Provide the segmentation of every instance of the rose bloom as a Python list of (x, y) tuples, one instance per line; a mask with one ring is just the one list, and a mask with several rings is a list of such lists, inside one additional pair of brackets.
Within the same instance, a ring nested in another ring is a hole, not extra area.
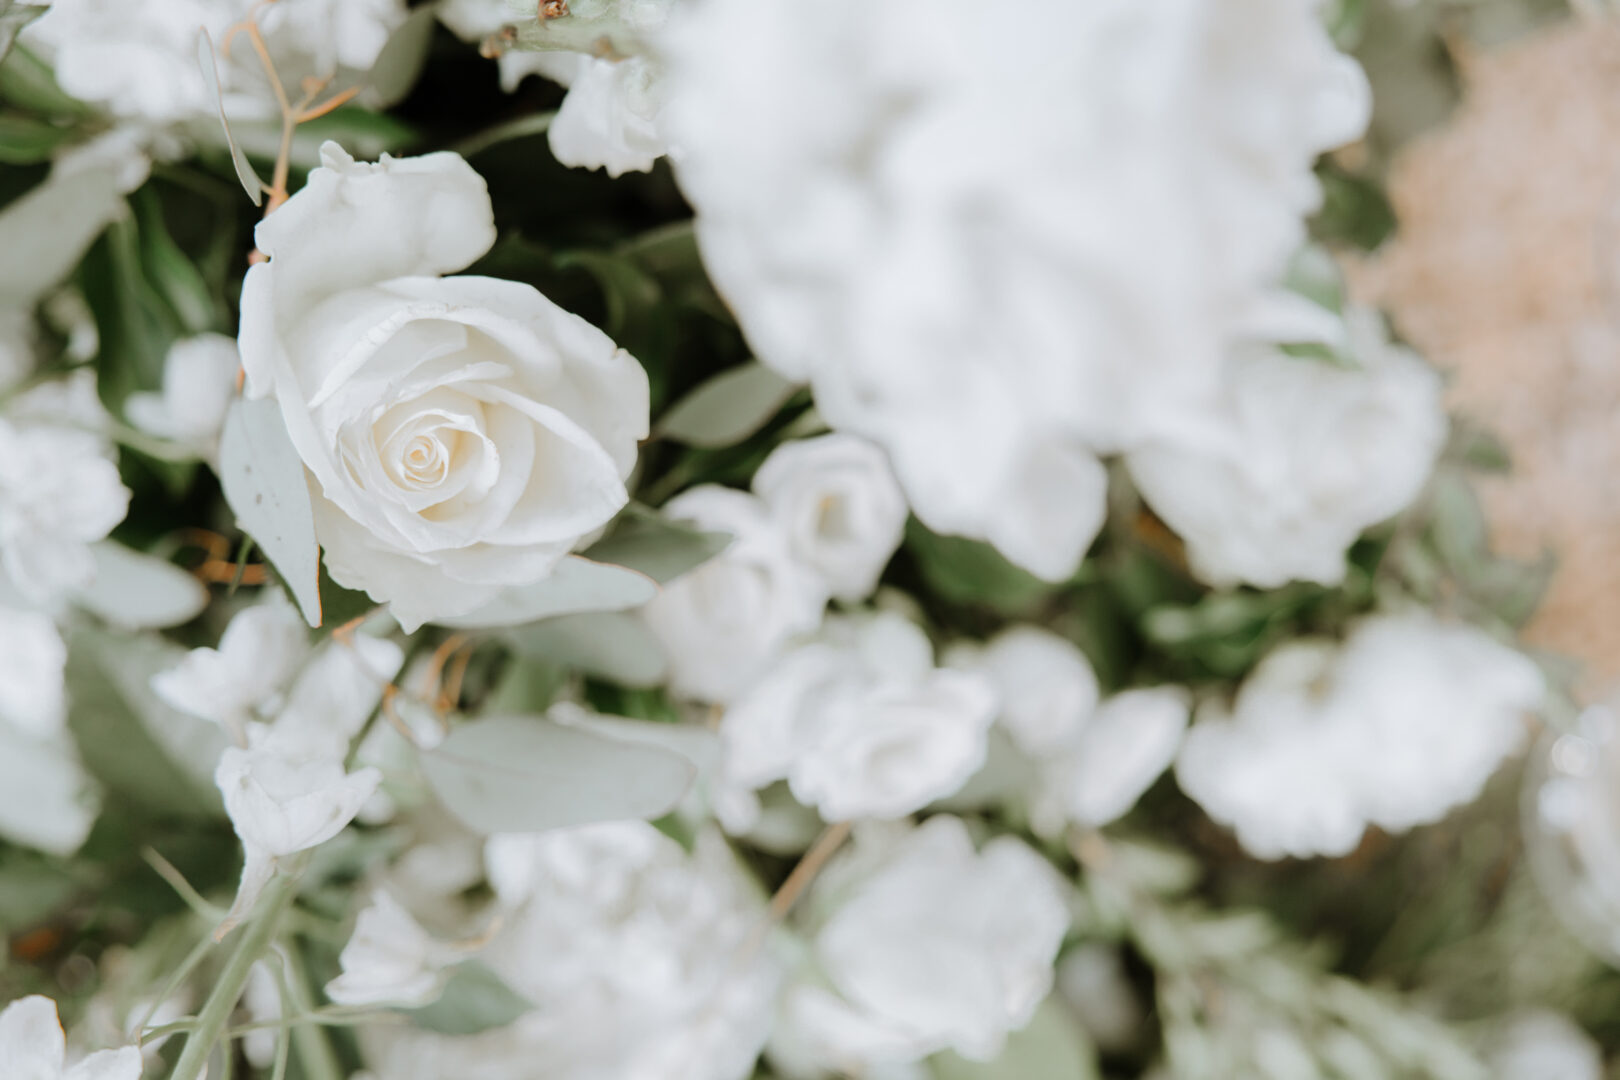
[(496, 235), (485, 183), (460, 157), (449, 152), (363, 165), (329, 141), (306, 186), (258, 227), (255, 239), (270, 260), (249, 270), (243, 286), (240, 343), (249, 396), (275, 395), (309, 477), (317, 532), (332, 579), (387, 603), (408, 632), (432, 618), (470, 614), (506, 587), (542, 582), (570, 550), (609, 521), (629, 500), (624, 483), (648, 428), (648, 383), (642, 367), (593, 325), (561, 309), (529, 285), (478, 276), (439, 276), (466, 266), (491, 248)]

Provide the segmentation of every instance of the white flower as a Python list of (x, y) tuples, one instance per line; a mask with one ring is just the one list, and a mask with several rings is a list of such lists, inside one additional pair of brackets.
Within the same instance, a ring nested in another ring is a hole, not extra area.
[(612, 61), (578, 54), (576, 66), (566, 74), (557, 67), (545, 72), (570, 88), (548, 130), (549, 145), (558, 162), (573, 167), (604, 168), (609, 176), (617, 177), (628, 171), (649, 171), (668, 148), (657, 124), (662, 101), (657, 64), (641, 56)]
[(1260, 858), (1345, 854), (1353, 850), (1369, 823), (1394, 833), (1439, 820), (1449, 809), (1475, 798), (1497, 765), (1523, 745), (1526, 713), (1539, 705), (1545, 688), (1538, 668), (1527, 658), (1471, 627), (1444, 623), (1425, 613), (1372, 616), (1359, 623), (1342, 646), (1311, 638), (1290, 642), (1271, 652), (1245, 680), (1230, 708), (1216, 700), (1204, 704), (1175, 764), (1179, 785), (1216, 820), (1233, 827), (1243, 847)]
[(228, 407), (234, 396), (241, 361), (234, 340), (221, 334), (206, 333), (177, 341), (170, 349), (165, 361), (161, 393), (145, 392), (130, 395), (125, 404), (125, 411), (131, 423), (148, 433), (180, 443), (204, 457), (212, 457)]
[(871, 595), (886, 564), (901, 544), (908, 509), (882, 450), (864, 439), (835, 433), (816, 438), (785, 443), (777, 447), (758, 468), (752, 482), (753, 490), (767, 503), (787, 537), (796, 557), (822, 574), (835, 598), (857, 602)]
[(341, 975), (327, 984), (325, 993), (335, 1004), (353, 1006), (390, 1005), (421, 1008), (440, 996), (445, 979), (445, 968), (457, 959), (457, 951), (429, 935), (402, 905), (385, 890), (374, 891), (371, 905), (360, 913), (352, 937), (340, 955)]
[(307, 633), (304, 622), (279, 590), (272, 590), (266, 601), (238, 612), (228, 624), (216, 648), (201, 647), (191, 650), (177, 666), (155, 674), (151, 681), (153, 692), (177, 710), (236, 730), (278, 702), (278, 695), (308, 652)]
[(44, 613), (0, 603), (0, 723), (28, 736), (47, 736), (63, 731), (65, 700), (63, 681), (68, 650), (52, 619)]
[(1444, 442), (1447, 426), (1438, 374), (1407, 350), (1388, 344), (1377, 314), (1358, 311), (1348, 321), (1352, 353), (1360, 368), (1289, 355), (1271, 346), (1242, 346), (1230, 357), (1225, 401), (1203, 423), (1157, 438), (1126, 457), (1133, 479), (1152, 508), (1186, 541), (1189, 561), (1200, 577), (1215, 584), (1249, 583), (1274, 588), (1296, 578), (1332, 585), (1344, 580), (1346, 551), (1364, 529), (1401, 511), (1420, 491)]
[(16, 999), (0, 1012), (0, 1062), (4, 1062), (8, 1079), (23, 1080), (141, 1080), (142, 1060), (140, 1050), (132, 1046), (93, 1053), (71, 1067), (66, 1066), (66, 1040), (58, 1019), (55, 1001), (37, 995)]
[(478, 276), (443, 277), (486, 252), (496, 236), (484, 181), (451, 152), (360, 165), (330, 142), (305, 187), (257, 227), (257, 243), (271, 259), (249, 270), (243, 286), (240, 342), (250, 396), (274, 393), (311, 481), (317, 532), (332, 579), (387, 603), (408, 632), (431, 618), (469, 614), (508, 587), (542, 582), (573, 547), (611, 519), (629, 500), (624, 484), (648, 425), (648, 384), (642, 367), (596, 328), (559, 308), (529, 285)]
[[(256, 14), (283, 84), (297, 88), (305, 77), (326, 78), (340, 69), (368, 71), (390, 34), (406, 18), (405, 0), (282, 0), (262, 8), (248, 0), (165, 0), (155, 3), (124, 4), (113, 0), (59, 0), (24, 32), (24, 40), (51, 59), (58, 82), (69, 93), (122, 119), (159, 127), (214, 115), (213, 95), (196, 59), (199, 29), (207, 29), (218, 48), (231, 26)], [(240, 37), (218, 64), (228, 112), (234, 117), (265, 118), (277, 115), (273, 93), (246, 38)]]
[(1031, 809), (1033, 826), (1045, 835), (1058, 835), (1065, 821), (1096, 828), (1123, 816), (1174, 761), (1188, 726), (1189, 704), (1186, 692), (1176, 686), (1124, 691), (1105, 700), (1068, 744), (1038, 757), (1039, 778)]
[(736, 783), (756, 788), (785, 777), (796, 799), (817, 809), (828, 821), (902, 817), (956, 791), (985, 761), (987, 732), (995, 717), (997, 698), (988, 678), (978, 674), (934, 667), (932, 646), (922, 628), (894, 612), (829, 619), (823, 633), (793, 648), (724, 714), (720, 730), (726, 753), (725, 772)]
[(241, 884), (227, 924), (245, 914), (274, 874), (276, 860), (320, 845), (340, 833), (379, 786), (382, 773), (368, 766), (346, 774), (341, 755), (326, 753), (327, 747), (313, 748), (299, 737), (279, 737), (275, 730), (253, 729), (250, 748), (229, 747), (222, 753), (214, 778), (223, 796), (226, 810), (244, 849), (244, 866)]
[(1311, 167), (1319, 152), (1357, 136), (1368, 116), (1367, 84), (1353, 61), (1335, 51), (1310, 0), (1103, 0), (1042, 0), (990, 18), (975, 0), (831, 1), (702, 0), (680, 10), (667, 32), (664, 116), (679, 183), (694, 207), (704, 262), (762, 361), (792, 378), (809, 380), (828, 423), (875, 440), (887, 451), (914, 511), (931, 529), (987, 539), (1015, 562), (1054, 581), (1071, 574), (1102, 521), (1105, 478), (1095, 457), (1180, 425), (1216, 388), (1223, 348), (1304, 237), (1303, 218), (1321, 198)]
[(98, 433), (16, 414), (15, 403), (11, 419), (0, 419), (0, 563), (16, 588), (34, 603), (47, 603), (66, 592), (88, 588), (95, 578), (95, 563), (89, 545), (104, 538), (126, 515), (131, 492), (123, 486), (107, 441)]
[(1051, 632), (1032, 625), (1016, 625), (1001, 632), (981, 647), (959, 643), (946, 652), (946, 661), (953, 667), (984, 672), (994, 683), (1002, 701), (999, 721), (1019, 748), (1032, 757), (1069, 745), (1096, 708), (1100, 693), (1097, 677), (1085, 655), (1071, 642)]
[(489, 840), (489, 874), (504, 912), (500, 930), (480, 958), (535, 1007), (508, 1027), (468, 1038), (449, 1038), (393, 1025), (362, 1030), (367, 1067), (390, 1080), (509, 1080), (543, 1071), (548, 1080), (736, 1080), (750, 1076), (769, 1027), (777, 967), (755, 937), (765, 915), (763, 899), (719, 837), (703, 833), (691, 855), (645, 822), (619, 822)]
[(1592, 1037), (1565, 1015), (1549, 1011), (1535, 1011), (1508, 1018), (1494, 1033), (1487, 1063), (1494, 1080), (1602, 1080), (1605, 1074), (1601, 1049)]
[[(283, 1018), (282, 989), (276, 972), (268, 961), (261, 960), (253, 965), (243, 993), (242, 1004), (253, 1023), (277, 1023)], [(278, 1033), (273, 1027), (246, 1032), (242, 1037), (243, 1054), (254, 1067), (262, 1070), (272, 1068), (278, 1040)]]
[(664, 505), (666, 517), (729, 533), (735, 538), (727, 549), (694, 570), (674, 580), (644, 608), (644, 619), (660, 640), (670, 661), (670, 687), (679, 695), (725, 703), (746, 688), (792, 637), (819, 626), (829, 593), (819, 575), (793, 557), (786, 537), (761, 500), (747, 493), (713, 485), (703, 485), (684, 492)]
[(962, 820), (939, 814), (915, 829), (858, 830), (855, 848), (829, 867), (810, 902), (832, 908), (811, 943), (812, 969), (801, 973), (787, 991), (769, 1053), (779, 1073), (794, 1078), (840, 1073), (867, 1075), (951, 1048), (970, 1060), (991, 1060), (1000, 1052), (1007, 1034), (1024, 1026), (1053, 986), (1053, 964), (1070, 921), (1061, 877), (1037, 855), (1014, 837), (998, 837), (976, 853)]

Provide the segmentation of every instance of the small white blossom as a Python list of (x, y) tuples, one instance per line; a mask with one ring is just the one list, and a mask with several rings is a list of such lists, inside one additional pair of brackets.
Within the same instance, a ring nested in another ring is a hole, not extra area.
[(904, 497), (882, 451), (875, 445), (857, 437), (834, 433), (816, 438), (785, 443), (777, 447), (758, 468), (752, 482), (753, 490), (764, 500), (786, 534), (795, 556), (824, 576), (834, 598), (859, 602), (871, 595), (884, 568), (901, 543), (908, 512)]
[(1231, 706), (1213, 700), (1201, 706), (1175, 766), (1179, 785), (1216, 820), (1233, 827), (1244, 848), (1260, 858), (1345, 854), (1354, 849), (1368, 824), (1396, 833), (1441, 819), (1451, 808), (1474, 799), (1500, 763), (1524, 744), (1526, 714), (1541, 703), (1545, 683), (1535, 663), (1472, 627), (1442, 622), (1425, 613), (1378, 615), (1361, 621), (1343, 644), (1302, 638), (1272, 651), (1242, 684)]
[(301, 618), (279, 590), (270, 591), (266, 601), (237, 612), (222, 634), (217, 648), (202, 647), (191, 650), (177, 666), (153, 675), (151, 686), (159, 697), (177, 710), (235, 730), (279, 703), (279, 695), (308, 652), (307, 631)]
[[(653, 61), (643, 57), (609, 60), (581, 55), (566, 79), (558, 79), (570, 88), (548, 131), (549, 145), (558, 161), (571, 167), (602, 168), (613, 178), (630, 171), (648, 171), (669, 149), (657, 122), (662, 104), (659, 69)], [(555, 67), (550, 73), (554, 79), (559, 73)]]
[(124, 406), (130, 422), (147, 433), (174, 441), (209, 459), (214, 455), (228, 408), (233, 399), (241, 362), (234, 339), (209, 332), (177, 341), (166, 356), (161, 393), (145, 392), (130, 395)]
[(1186, 692), (1176, 686), (1123, 691), (1104, 702), (1068, 744), (1041, 757), (1038, 764), (1039, 779), (1031, 810), (1033, 827), (1044, 834), (1057, 835), (1065, 822), (1096, 828), (1123, 816), (1174, 761), (1188, 726), (1190, 706)]
[(1030, 625), (1016, 625), (999, 633), (982, 647), (959, 643), (947, 650), (946, 661), (953, 667), (984, 672), (994, 682), (1002, 703), (999, 721), (1019, 748), (1032, 757), (1069, 745), (1096, 709), (1100, 692), (1097, 677), (1084, 653), (1073, 643), (1049, 631)]
[(979, 674), (935, 667), (931, 645), (923, 629), (896, 613), (884, 612), (869, 616), (830, 618), (822, 633), (794, 647), (725, 713), (721, 725), (726, 774), (738, 784), (756, 788), (785, 777), (795, 797), (830, 821), (904, 816), (956, 791), (985, 761), (987, 732), (995, 717), (997, 698), (989, 679)]
[(388, 1005), (420, 1008), (437, 998), (443, 988), (446, 967), (459, 958), (457, 950), (433, 938), (389, 892), (380, 889), (373, 893), (371, 905), (359, 914), (354, 932), (339, 958), (342, 974), (325, 985), (328, 998), (337, 1004), (351, 1006)]
[(672, 581), (643, 609), (647, 624), (659, 638), (669, 659), (671, 688), (680, 695), (715, 702), (729, 702), (755, 679), (792, 637), (818, 627), (829, 595), (820, 575), (796, 559), (782, 530), (761, 499), (747, 493), (710, 484), (688, 490), (664, 505), (665, 516), (707, 529), (723, 531), (735, 537), (729, 547), (696, 569)]
[(1362, 531), (1404, 509), (1421, 490), (1444, 443), (1447, 427), (1438, 374), (1409, 351), (1389, 344), (1376, 313), (1353, 312), (1347, 323), (1351, 352), (1360, 367), (1286, 354), (1272, 346), (1244, 346), (1229, 359), (1224, 401), (1201, 420), (1156, 438), (1126, 456), (1133, 480), (1155, 511), (1186, 541), (1189, 562), (1199, 577), (1218, 585), (1243, 582), (1274, 588), (1296, 578), (1332, 585), (1344, 580), (1346, 551)]
[(1024, 1026), (1053, 987), (1055, 958), (1070, 921), (1062, 881), (1053, 868), (1019, 840), (1001, 836), (976, 853), (962, 820), (939, 814), (913, 830), (895, 825), (857, 829), (855, 848), (830, 865), (811, 898), (811, 906), (829, 909), (811, 941), (811, 964), (787, 989), (768, 1055), (779, 1072), (793, 1079), (833, 1074), (872, 1075), (951, 1048), (970, 1060), (991, 1060), (1000, 1052), (1007, 1034)]
[(132, 1046), (95, 1052), (72, 1066), (66, 1065), (66, 1040), (58, 1019), (55, 1001), (36, 995), (17, 999), (0, 1012), (0, 1063), (4, 1063), (7, 1080), (140, 1080), (143, 1068), (140, 1050)]

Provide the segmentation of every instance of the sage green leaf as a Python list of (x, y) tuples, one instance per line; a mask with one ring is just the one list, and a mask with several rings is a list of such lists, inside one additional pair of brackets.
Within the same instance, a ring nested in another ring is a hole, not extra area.
[(365, 81), (365, 87), (360, 96), (363, 103), (370, 108), (380, 110), (388, 109), (405, 98), (415, 84), (425, 62), (432, 41), (437, 13), (433, 5), (424, 5), (412, 13), (391, 35), (379, 53)]
[(799, 386), (757, 362), (751, 362), (720, 373), (691, 391), (666, 412), (655, 429), (656, 436), (703, 448), (716, 448), (734, 445), (763, 428), (798, 390)]
[(0, 49), (0, 100), (33, 113), (56, 117), (79, 118), (91, 115), (92, 109), (64, 92), (57, 83), (50, 67), (24, 45), (18, 44), (7, 55)]
[(30, 117), (0, 114), (0, 164), (23, 165), (48, 161), (55, 150), (73, 139), (75, 134), (72, 130)]
[(421, 755), (421, 765), (429, 783), (448, 810), (477, 833), (532, 832), (602, 821), (658, 818), (675, 807), (694, 779), (695, 769), (683, 755), (649, 745), (640, 745), (536, 717), (494, 717), (458, 726), (438, 747)]
[(202, 612), (209, 600), (208, 591), (195, 577), (169, 562), (131, 549), (111, 540), (94, 544), (91, 549), (96, 565), (94, 584), (74, 594), (75, 602), (113, 625), (127, 629), (168, 628), (188, 622)]
[(229, 121), (225, 113), (214, 43), (205, 28), (198, 35), (198, 62), (205, 83), (209, 88), (238, 180), (255, 207), (261, 206), (266, 187), (253, 168), (246, 155), (233, 137)]
[(957, 604), (986, 606), (1008, 615), (1030, 614), (1054, 593), (1054, 587), (1012, 564), (986, 543), (933, 533), (914, 518), (907, 523), (905, 542), (927, 584), (943, 598)]
[(936, 1080), (1102, 1080), (1094, 1046), (1056, 996), (1047, 999), (1024, 1028), (1010, 1034), (1003, 1052), (993, 1061), (985, 1063), (967, 1061), (951, 1051), (938, 1055), (931, 1061)]
[(640, 618), (620, 612), (592, 612), (558, 617), (515, 628), (505, 633), (503, 638), (521, 655), (573, 668), (628, 686), (643, 687), (661, 684), (667, 669), (667, 661), (660, 643)]
[(640, 606), (657, 594), (657, 583), (649, 576), (632, 568), (602, 563), (589, 558), (570, 556), (561, 561), (550, 577), (533, 585), (508, 589), (483, 606), (468, 614), (435, 619), (437, 625), (471, 629), (515, 626), (561, 615), (601, 611), (618, 611)]
[(113, 170), (96, 168), (63, 175), (52, 173), (45, 182), (0, 211), (0, 305), (28, 307), (60, 281), (78, 264), (88, 248), (109, 222), (119, 215), (124, 205)]
[(290, 440), (279, 407), (273, 397), (258, 400), (238, 399), (230, 407), (221, 435), (218, 469), (223, 492), (240, 528), (252, 537), (288, 588), (310, 627), (321, 626), (322, 616), (319, 582), (320, 560), (304, 466)]
[(30, 23), (45, 13), (48, 5), (15, 3), (11, 0), (0, 0), (0, 60), (5, 59), (12, 49), (20, 32)]
[(631, 504), (620, 516), (609, 535), (583, 553), (589, 559), (638, 571), (660, 584), (664, 584), (705, 562), (728, 547), (733, 537), (723, 532), (702, 530), (669, 520), (650, 508)]
[(187, 816), (220, 816), (222, 803), (210, 780), (213, 766), (226, 741), (220, 729), (206, 721), (182, 715), (160, 701), (150, 687), (151, 676), (176, 664), (187, 650), (154, 636), (82, 629), (70, 636), (66, 676), (70, 694), (68, 722), (86, 769), (107, 787), (152, 811)]
[(439, 998), (426, 1007), (401, 1011), (415, 1027), (447, 1035), (467, 1036), (508, 1025), (534, 1007), (531, 1003), (511, 989), (499, 976), (484, 965), (475, 961), (466, 961), (454, 967)]

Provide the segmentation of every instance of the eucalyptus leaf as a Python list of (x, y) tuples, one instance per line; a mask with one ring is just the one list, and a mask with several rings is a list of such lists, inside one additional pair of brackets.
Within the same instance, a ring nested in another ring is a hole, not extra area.
[(424, 1007), (401, 1011), (415, 1027), (447, 1035), (467, 1036), (506, 1026), (533, 1008), (532, 1004), (514, 991), (494, 972), (477, 961), (465, 961), (451, 970), (450, 977), (438, 999)]
[(489, 628), (515, 626), (557, 616), (587, 612), (624, 610), (642, 605), (657, 594), (657, 583), (649, 576), (632, 568), (607, 564), (576, 556), (568, 556), (561, 561), (550, 577), (533, 585), (507, 589), (490, 602), (470, 613), (433, 620), (439, 625), (458, 628)]
[(90, 586), (75, 593), (74, 602), (114, 625), (126, 629), (168, 628), (188, 622), (202, 612), (208, 602), (209, 592), (195, 577), (169, 562), (128, 548), (114, 541), (102, 541), (91, 547), (96, 567), (95, 579)]
[(209, 88), (238, 180), (255, 207), (261, 206), (266, 187), (253, 168), (247, 157), (234, 138), (225, 112), (214, 44), (206, 29), (200, 29), (197, 43), (199, 67), (205, 83)]
[(385, 110), (403, 100), (414, 86), (426, 60), (433, 36), (437, 15), (434, 5), (424, 5), (413, 12), (391, 35), (379, 53), (365, 81), (365, 87), (360, 96), (363, 103), (372, 109)]
[(992, 1062), (973, 1062), (948, 1051), (933, 1058), (931, 1062), (936, 1080), (1100, 1080), (1102, 1076), (1091, 1041), (1056, 996), (1046, 999), (1025, 1027), (1009, 1034), (1004, 1050)]
[(45, 182), (0, 211), (0, 305), (27, 307), (64, 278), (76, 266), (98, 235), (125, 207), (114, 169), (89, 168), (64, 175), (53, 172)]
[(322, 616), (319, 582), (320, 560), (304, 466), (290, 440), (280, 410), (273, 397), (255, 400), (239, 399), (230, 406), (221, 435), (218, 470), (224, 495), (241, 529), (250, 535), (286, 584), (310, 627), (321, 626)]
[(602, 821), (657, 818), (673, 809), (695, 778), (695, 769), (684, 756), (664, 749), (621, 740), (536, 717), (493, 717), (459, 726), (437, 748), (422, 753), (421, 763), (429, 784), (447, 808), (468, 827), (480, 833), (532, 832)]
[(660, 420), (655, 432), (657, 436), (703, 448), (716, 448), (734, 445), (763, 428), (796, 392), (799, 386), (756, 361), (723, 371), (699, 386), (673, 405)]
[(585, 551), (585, 556), (593, 560), (638, 571), (660, 584), (666, 583), (700, 565), (721, 552), (730, 544), (732, 537), (723, 532), (702, 530), (671, 520), (646, 507), (632, 505), (623, 512), (609, 535)]
[(504, 638), (520, 655), (574, 668), (624, 685), (640, 687), (658, 685), (667, 671), (667, 661), (660, 643), (641, 619), (621, 612), (591, 612), (553, 618), (507, 631)]

